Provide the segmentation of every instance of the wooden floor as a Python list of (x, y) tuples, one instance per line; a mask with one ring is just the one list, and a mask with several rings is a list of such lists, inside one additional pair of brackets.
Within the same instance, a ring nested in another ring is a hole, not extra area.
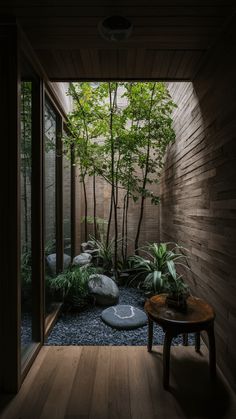
[(202, 355), (196, 354), (193, 347), (172, 347), (171, 364), (170, 391), (165, 391), (162, 386), (162, 347), (154, 347), (154, 351), (150, 355), (144, 347), (91, 347), (65, 346), (63, 347), (43, 347), (34, 365), (26, 378), (18, 395), (13, 398), (5, 407), (0, 416), (3, 419), (83, 419), (87, 418), (102, 419), (153, 419), (183, 419), (187, 418), (202, 419), (210, 418), (219, 419), (236, 419), (236, 400), (220, 375), (216, 384), (212, 385), (208, 377), (207, 349), (204, 349)]

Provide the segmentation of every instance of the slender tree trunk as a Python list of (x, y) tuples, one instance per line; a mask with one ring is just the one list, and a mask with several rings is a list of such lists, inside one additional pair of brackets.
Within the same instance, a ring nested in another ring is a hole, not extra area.
[(106, 243), (108, 247), (110, 232), (111, 222), (112, 218), (113, 206), (113, 199), (112, 194), (111, 192), (110, 201), (110, 205), (109, 216), (108, 221), (107, 232)]
[(129, 201), (130, 197), (129, 196), (129, 192), (128, 190), (126, 201), (126, 206), (125, 223), (125, 260), (127, 259), (127, 255), (128, 241), (128, 217)]
[(97, 240), (97, 228), (96, 211), (96, 176), (94, 173), (93, 178), (93, 210), (94, 226), (94, 235)]
[(85, 216), (84, 223), (84, 228), (85, 240), (87, 243), (88, 237), (88, 225), (87, 218), (88, 212), (87, 197), (87, 193), (85, 181), (85, 175), (82, 175), (82, 181), (84, 197), (84, 218)]
[(114, 207), (114, 242), (114, 263), (115, 271), (117, 270), (118, 252), (118, 230), (117, 213), (117, 206), (115, 200), (115, 195), (113, 195)]
[(116, 163), (115, 179), (115, 193), (116, 205), (118, 205), (119, 197), (119, 189), (118, 185), (120, 165), (120, 148), (119, 146), (118, 156), (117, 165)]
[(142, 220), (143, 220), (144, 206), (145, 201), (146, 197), (145, 198), (144, 192), (146, 187), (147, 181), (148, 172), (148, 168), (150, 153), (150, 140), (148, 140), (147, 150), (146, 155), (145, 169), (144, 174), (142, 186), (143, 193), (141, 198), (140, 211), (139, 219), (138, 224), (137, 231), (135, 239), (135, 254), (138, 254), (139, 240), (141, 228)]
[(125, 222), (126, 206), (126, 195), (127, 197), (126, 193), (123, 198), (123, 202), (122, 217), (122, 235), (121, 239), (122, 251), (122, 255), (123, 263), (125, 260)]
[(119, 189), (118, 182), (119, 178), (120, 160), (120, 147), (118, 153), (118, 158), (116, 166), (115, 175), (115, 193), (113, 198), (114, 200), (114, 213), (115, 233), (115, 266), (117, 265), (118, 255), (118, 211), (119, 193)]
[(143, 217), (144, 207), (145, 198), (143, 195), (141, 199), (140, 212), (138, 224), (137, 231), (135, 239), (135, 254), (139, 254), (138, 250), (139, 244), (139, 239), (141, 228), (142, 221)]
[[(85, 135), (86, 141), (86, 147), (88, 144), (89, 140), (89, 136), (87, 124), (86, 112), (85, 112), (80, 100), (80, 98), (75, 89), (72, 82), (71, 87), (72, 88), (78, 104), (81, 110), (83, 118), (82, 117), (83, 122)], [(87, 194), (85, 182), (85, 177), (86, 173), (84, 173), (82, 175), (82, 182), (84, 195), (85, 213), (85, 230), (84, 228), (85, 235), (85, 239), (86, 243), (88, 239), (88, 224), (87, 219), (88, 211), (87, 198)], [(86, 168), (84, 168), (85, 172), (86, 172)], [(83, 170), (83, 168), (80, 169)]]
[(117, 265), (118, 242), (117, 244), (118, 237), (117, 220), (117, 209), (115, 185), (115, 150), (114, 146), (113, 129), (113, 116), (115, 103), (116, 99), (117, 89), (117, 83), (116, 85), (116, 89), (114, 93), (114, 97), (112, 101), (112, 96), (111, 85), (109, 82), (109, 89), (110, 111), (110, 128), (111, 150), (111, 181), (112, 187), (111, 194), (111, 198), (113, 202), (114, 212), (114, 265), (115, 275), (116, 277)]
[(150, 105), (149, 119), (148, 128), (149, 126), (148, 133), (148, 138), (146, 156), (144, 174), (142, 186), (143, 193), (141, 198), (140, 211), (139, 219), (138, 224), (137, 231), (135, 239), (135, 253), (138, 254), (139, 240), (141, 228), (142, 220), (143, 220), (144, 206), (145, 201), (146, 197), (144, 192), (146, 187), (148, 177), (149, 169), (150, 147), (151, 149), (151, 128), (150, 124), (152, 107), (153, 101), (153, 97), (155, 89), (155, 85), (154, 83), (152, 90)]

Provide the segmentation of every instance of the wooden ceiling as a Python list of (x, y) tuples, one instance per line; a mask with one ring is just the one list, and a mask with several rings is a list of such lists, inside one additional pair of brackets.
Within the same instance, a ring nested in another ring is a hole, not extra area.
[[(85, 79), (138, 79), (189, 80), (193, 79), (208, 49), (216, 43), (236, 10), (235, 0), (105, 0), (101, 1), (83, 0), (20, 0), (1, 0), (0, 16), (13, 16), (17, 18), (50, 79), (56, 81), (61, 81)], [(106, 16), (121, 15), (129, 18), (133, 25), (133, 31), (129, 39), (125, 41), (115, 42), (106, 41), (100, 36), (97, 28), (100, 21)]]

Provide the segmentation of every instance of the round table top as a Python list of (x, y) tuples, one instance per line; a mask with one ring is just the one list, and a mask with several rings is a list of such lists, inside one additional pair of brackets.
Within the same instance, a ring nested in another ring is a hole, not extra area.
[(155, 320), (160, 324), (173, 325), (196, 325), (206, 323), (211, 321), (215, 319), (215, 314), (213, 309), (208, 303), (201, 299), (193, 296), (189, 296), (187, 300), (187, 312), (182, 312), (175, 309), (167, 306), (166, 302), (166, 298), (167, 294), (160, 294), (154, 296), (147, 300), (144, 307), (146, 312)]

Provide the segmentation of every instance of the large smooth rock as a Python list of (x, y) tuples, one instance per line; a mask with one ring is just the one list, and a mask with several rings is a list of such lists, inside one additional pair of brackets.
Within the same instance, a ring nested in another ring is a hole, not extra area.
[(110, 278), (104, 275), (100, 274), (94, 274), (89, 277), (88, 286), (90, 292), (95, 298), (97, 304), (102, 305), (112, 305), (117, 304), (119, 297), (119, 290), (115, 282)]
[[(46, 258), (47, 263), (52, 274), (55, 275), (56, 273), (56, 253), (55, 253), (48, 255)], [(69, 266), (71, 262), (71, 257), (69, 255), (65, 254), (64, 253), (63, 258), (64, 269), (67, 269)]]
[(130, 305), (119, 305), (107, 308), (102, 312), (101, 317), (104, 322), (110, 326), (119, 329), (123, 329), (128, 330), (137, 328), (145, 326), (147, 323), (147, 317), (145, 313), (141, 310)]
[(90, 254), (86, 253), (81, 253), (81, 254), (75, 257), (74, 257), (73, 261), (73, 265), (83, 266), (91, 262), (92, 258), (92, 256)]

